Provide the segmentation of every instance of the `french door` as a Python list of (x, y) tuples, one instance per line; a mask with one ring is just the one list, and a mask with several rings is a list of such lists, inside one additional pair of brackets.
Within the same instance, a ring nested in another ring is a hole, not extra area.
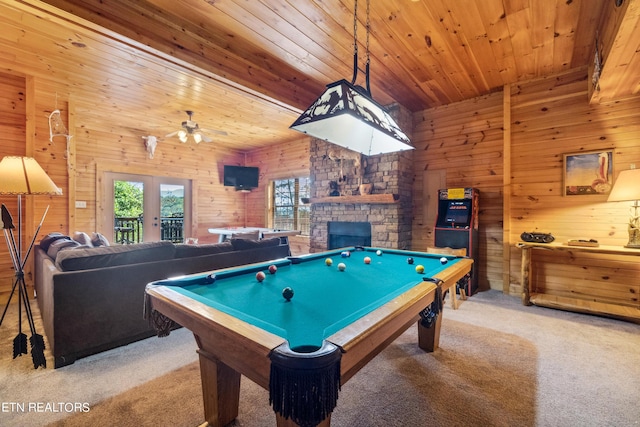
[(116, 244), (123, 244), (167, 240), (177, 243), (183, 242), (190, 235), (191, 225), (191, 181), (187, 179), (109, 172), (104, 172), (103, 189), (105, 200), (105, 204), (103, 212), (104, 235), (112, 242)]

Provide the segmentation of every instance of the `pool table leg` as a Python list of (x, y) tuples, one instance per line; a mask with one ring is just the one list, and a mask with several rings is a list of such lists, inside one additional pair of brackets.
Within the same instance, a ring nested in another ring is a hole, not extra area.
[(418, 340), (419, 347), (427, 352), (432, 352), (436, 350), (439, 346), (440, 331), (442, 322), (442, 311), (436, 317), (434, 324), (430, 327), (425, 327), (420, 320), (417, 322), (418, 330)]
[(240, 385), (240, 374), (205, 351), (199, 348), (200, 369), (204, 404), (205, 419), (210, 427), (222, 427), (232, 422), (238, 416)]

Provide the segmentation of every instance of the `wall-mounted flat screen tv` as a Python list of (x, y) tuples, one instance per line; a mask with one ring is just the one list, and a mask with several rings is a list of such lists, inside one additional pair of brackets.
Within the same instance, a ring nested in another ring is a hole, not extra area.
[(259, 171), (258, 167), (248, 167), (229, 165), (224, 165), (224, 186), (231, 186), (236, 188), (236, 190), (250, 190), (258, 187), (259, 177)]

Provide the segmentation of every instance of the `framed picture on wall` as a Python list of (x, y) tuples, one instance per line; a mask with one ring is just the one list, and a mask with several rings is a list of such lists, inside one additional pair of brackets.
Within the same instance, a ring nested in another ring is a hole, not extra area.
[(591, 195), (609, 195), (613, 184), (613, 150), (600, 150), (598, 151), (584, 152), (568, 154), (563, 154), (563, 196)]

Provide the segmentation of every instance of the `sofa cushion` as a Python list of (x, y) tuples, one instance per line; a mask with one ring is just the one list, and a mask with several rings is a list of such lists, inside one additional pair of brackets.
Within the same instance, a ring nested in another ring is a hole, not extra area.
[(122, 245), (106, 246), (63, 251), (59, 253), (56, 259), (56, 266), (63, 271), (72, 271), (92, 269), (115, 266), (173, 259), (175, 254), (175, 247), (173, 243), (166, 241), (159, 241), (128, 245)]
[(80, 246), (80, 243), (79, 243), (67, 236), (64, 236), (64, 238), (53, 241), (49, 246), (47, 251), (47, 255), (53, 259), (56, 259), (58, 253), (64, 249), (70, 248), (74, 248)]
[(39, 245), (43, 251), (47, 252), (51, 243), (59, 239), (70, 239), (70, 237), (62, 234), (63, 233), (57, 232), (54, 232), (50, 233), (46, 236), (42, 238)]
[(215, 254), (233, 251), (234, 249), (231, 242), (222, 242), (224, 243), (208, 244), (196, 245), (184, 244), (180, 244), (176, 245), (175, 258), (182, 258), (200, 256)]
[(280, 245), (280, 238), (278, 237), (271, 238), (259, 240), (240, 239), (234, 238), (230, 240), (234, 250), (244, 250), (269, 247), (274, 247)]

